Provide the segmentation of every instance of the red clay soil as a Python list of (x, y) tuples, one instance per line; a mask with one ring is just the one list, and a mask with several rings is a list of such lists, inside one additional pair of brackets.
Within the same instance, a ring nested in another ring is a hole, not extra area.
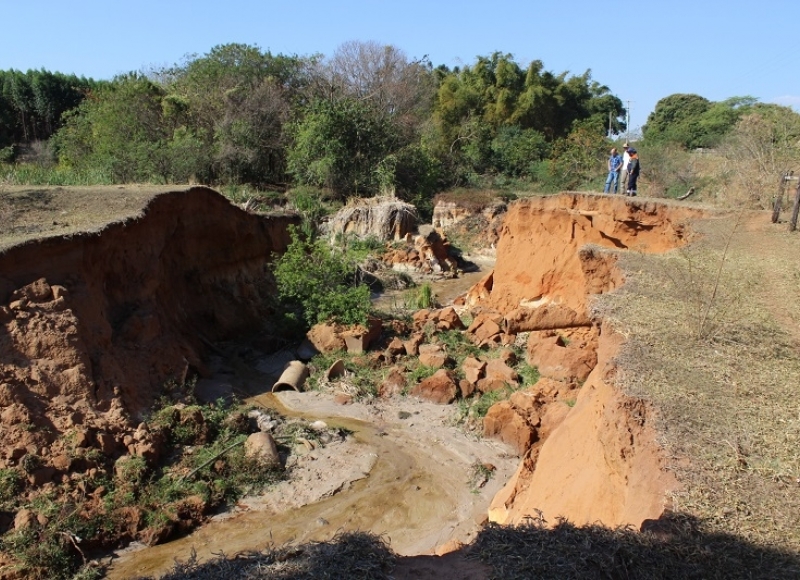
[(597, 272), (584, 272), (597, 267), (595, 253), (578, 251), (588, 245), (601, 248), (658, 253), (683, 245), (687, 233), (685, 223), (688, 219), (699, 215), (696, 210), (649, 201), (620, 197), (573, 194), (532, 199), (512, 204), (503, 224), (497, 250), (497, 258), (490, 297), (480, 303), (506, 313), (537, 300), (548, 299), (579, 313), (585, 313), (588, 296), (611, 290), (622, 281), (599, 277)]
[(296, 218), (283, 216), (261, 217), (243, 212), (213, 190), (199, 187), (157, 195), (138, 217), (109, 225), (98, 232), (46, 239), (8, 248), (0, 258), (0, 467), (16, 466), (26, 454), (37, 455), (42, 468), (31, 476), (30, 485), (37, 487), (91, 465), (71, 465), (65, 446), (98, 447), (110, 458), (129, 452), (132, 444), (140, 455), (158, 454), (157, 444), (142, 435), (122, 441), (135, 430), (141, 413), (152, 405), (166, 381), (204, 372), (203, 361), (212, 342), (255, 329), (267, 313), (274, 287), (264, 267), (273, 252), (283, 252), (289, 240), (286, 226)]
[(615, 369), (614, 356), (622, 339), (591, 312), (591, 296), (614, 290), (625, 281), (615, 265), (618, 251), (663, 252), (687, 243), (686, 220), (701, 216), (698, 210), (629, 198), (574, 194), (562, 195), (513, 203), (503, 224), (494, 273), (470, 292), (470, 303), (504, 313), (507, 333), (529, 331), (528, 362), (537, 366), (546, 379), (490, 410), (489, 417), (506, 416), (506, 433), (498, 429), (500, 438), (518, 440), (520, 430), (534, 442), (523, 456), (517, 474), (493, 500), (489, 519), (498, 523), (518, 524), (529, 518), (543, 518), (552, 525), (561, 517), (577, 524), (633, 525), (639, 527), (644, 520), (661, 516), (667, 493), (676, 483), (666, 470), (652, 424), (653, 412), (645, 402), (627, 396), (614, 385)]

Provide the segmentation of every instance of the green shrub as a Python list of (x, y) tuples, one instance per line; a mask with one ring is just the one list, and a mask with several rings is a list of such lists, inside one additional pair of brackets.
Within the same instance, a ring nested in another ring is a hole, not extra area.
[(13, 500), (20, 491), (22, 486), (22, 479), (20, 474), (14, 469), (0, 469), (0, 503), (4, 503)]
[(306, 323), (310, 325), (330, 321), (345, 324), (366, 324), (371, 307), (369, 287), (362, 284), (355, 285), (356, 275), (356, 265), (349, 262), (344, 254), (335, 250), (322, 240), (301, 237), (296, 229), (291, 229), (292, 240), (284, 254), (277, 258), (274, 271), (281, 299), (286, 307), (299, 307)]

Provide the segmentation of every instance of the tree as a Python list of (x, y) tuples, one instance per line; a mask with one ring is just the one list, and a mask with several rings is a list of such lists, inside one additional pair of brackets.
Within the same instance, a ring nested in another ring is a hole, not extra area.
[(362, 102), (350, 98), (336, 101), (319, 100), (306, 110), (305, 114), (293, 127), (294, 141), (288, 152), (288, 170), (299, 183), (329, 188), (340, 197), (352, 194), (374, 194), (380, 186), (377, 171), (380, 162), (388, 155), (397, 149), (397, 132), (388, 119), (374, 116), (372, 109)]
[(215, 46), (207, 55), (190, 57), (184, 64), (157, 73), (171, 99), (184, 104), (184, 121), (187, 128), (204, 142), (214, 163), (211, 175), (229, 182), (279, 183), (285, 180), (285, 125), (290, 118), (292, 106), (304, 105), (316, 58), (304, 58), (264, 53), (258, 47), (244, 44), (228, 44)]
[(148, 181), (157, 175), (166, 180), (170, 177), (169, 160), (166, 154), (166, 146), (169, 136), (163, 118), (162, 100), (164, 96), (163, 89), (140, 74), (132, 73), (119, 76), (96, 93), (92, 99), (84, 102), (76, 112), (68, 117), (66, 125), (59, 133), (56, 140), (58, 152), (63, 163), (80, 168), (91, 168), (109, 176), (116, 182)]
[[(598, 138), (605, 137), (608, 115), (612, 116), (620, 127), (619, 118), (624, 111), (621, 101), (609, 93), (609, 88), (592, 81), (590, 71), (569, 78), (566, 72), (558, 75), (545, 71), (542, 61), (532, 61), (524, 71), (514, 60), (512, 55), (497, 52), (487, 57), (479, 57), (474, 65), (451, 73), (439, 71), (442, 77), (434, 110), (438, 154), (458, 173), (507, 172), (518, 175), (531, 171), (531, 162), (540, 161), (555, 141), (567, 137), (577, 122), (592, 120), (588, 125)], [(532, 156), (526, 164), (521, 158), (526, 148)]]
[(782, 173), (795, 167), (800, 156), (800, 115), (790, 108), (771, 104), (755, 104), (739, 120), (723, 141), (720, 148), (723, 155), (731, 162), (730, 167), (734, 168), (732, 177), (733, 187), (739, 194), (730, 200), (740, 206), (758, 209), (770, 207), (778, 179)]
[(643, 128), (643, 138), (652, 143), (673, 143), (688, 149), (716, 146), (735, 125), (737, 121), (753, 107), (757, 100), (752, 97), (735, 97), (716, 103), (694, 94), (674, 94), (659, 100)]
[(100, 83), (71, 75), (49, 72), (45, 70), (30, 70), (25, 73), (13, 70), (0, 72), (0, 146), (16, 143), (26, 144), (36, 140), (44, 140), (49, 138), (62, 126), (62, 114), (75, 108)]
[(390, 120), (399, 129), (405, 132), (408, 140), (415, 138), (419, 123), (429, 115), (435, 89), (435, 82), (429, 62), (425, 57), (411, 62), (403, 51), (393, 45), (382, 45), (373, 41), (364, 42), (350, 41), (339, 46), (329, 60), (321, 63), (317, 71), (327, 85), (325, 91), (317, 94), (317, 98), (352, 99), (365, 103), (371, 108), (376, 116)]

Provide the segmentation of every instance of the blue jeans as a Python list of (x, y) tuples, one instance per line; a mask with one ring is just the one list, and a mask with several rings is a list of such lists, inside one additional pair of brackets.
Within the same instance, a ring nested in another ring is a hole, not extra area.
[(619, 173), (616, 171), (610, 171), (606, 180), (603, 192), (608, 194), (611, 188), (613, 182), (613, 193), (617, 194), (618, 190), (618, 179)]

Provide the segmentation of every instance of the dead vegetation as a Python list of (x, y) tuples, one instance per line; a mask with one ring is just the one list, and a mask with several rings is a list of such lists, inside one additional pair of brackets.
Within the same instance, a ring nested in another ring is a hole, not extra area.
[(359, 238), (373, 238), (383, 241), (388, 241), (400, 238), (411, 232), (415, 231), (418, 219), (415, 207), (392, 196), (365, 198), (357, 198), (351, 199), (346, 206), (337, 212), (330, 220), (328, 224), (328, 230), (331, 235), (353, 235)]
[(109, 186), (75, 187), (15, 186), (0, 186), (0, 251), (20, 243), (52, 236), (67, 235), (101, 230), (110, 223), (140, 216), (143, 209), (151, 197), (169, 190), (163, 186)]
[(245, 580), (267, 579), (272, 580), (317, 580), (322, 578), (332, 580), (368, 580), (389, 579), (396, 558), (382, 537), (360, 532), (344, 532), (336, 536), (331, 542), (306, 544), (302, 546), (273, 547), (261, 552), (242, 554), (228, 560), (224, 556), (200, 565), (194, 558), (184, 563), (177, 562), (172, 571), (166, 575), (161, 576), (160, 580), (228, 580), (234, 578)]
[[(663, 442), (682, 487), (673, 496), (673, 509), (697, 517), (712, 534), (728, 534), (758, 545), (779, 547), (796, 554), (800, 547), (800, 411), (796, 390), (800, 380), (798, 345), (797, 281), (800, 273), (792, 256), (797, 254), (799, 241), (778, 226), (770, 227), (766, 213), (755, 214), (730, 238), (734, 218), (700, 223), (704, 238), (687, 250), (663, 256), (628, 255), (622, 263), (630, 278), (622, 291), (602, 298), (602, 308), (628, 340), (619, 358), (622, 387), (653, 402), (659, 410)], [(800, 575), (795, 561), (784, 577)]]

